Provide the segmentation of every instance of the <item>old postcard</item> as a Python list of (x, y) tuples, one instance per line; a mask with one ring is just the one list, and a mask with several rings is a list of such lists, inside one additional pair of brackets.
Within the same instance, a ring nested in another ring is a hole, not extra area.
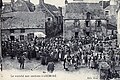
[(120, 80), (120, 0), (0, 0), (0, 80)]

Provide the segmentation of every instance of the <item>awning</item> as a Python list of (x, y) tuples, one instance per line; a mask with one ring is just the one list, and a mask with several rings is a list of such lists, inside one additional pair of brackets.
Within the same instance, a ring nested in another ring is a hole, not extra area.
[(41, 38), (41, 37), (45, 38), (47, 36), (42, 32), (35, 32), (34, 35), (36, 37)]

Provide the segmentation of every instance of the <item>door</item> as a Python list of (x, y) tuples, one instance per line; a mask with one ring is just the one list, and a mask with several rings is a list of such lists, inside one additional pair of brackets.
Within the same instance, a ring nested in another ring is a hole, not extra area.
[(75, 38), (79, 38), (78, 37), (79, 32), (75, 32)]
[(14, 41), (15, 39), (15, 37), (14, 36), (10, 36), (10, 40)]

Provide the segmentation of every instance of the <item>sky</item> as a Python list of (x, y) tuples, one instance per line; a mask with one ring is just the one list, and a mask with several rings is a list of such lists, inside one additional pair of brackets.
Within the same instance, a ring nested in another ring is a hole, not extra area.
[[(65, 4), (64, 5), (65, 0), (44, 0), (46, 4), (47, 3), (52, 4), (58, 6), (64, 6)], [(30, 0), (32, 3), (37, 4), (39, 3), (39, 0)], [(85, 0), (83, 1), (92, 2), (96, 2), (100, 0)], [(12, 0), (3, 0), (3, 2), (10, 2)], [(68, 0), (68, 2), (72, 2), (74, 0)], [(15, 0), (15, 1), (16, 1), (17, 0)], [(78, 1), (79, 1), (80, 0), (78, 0)]]

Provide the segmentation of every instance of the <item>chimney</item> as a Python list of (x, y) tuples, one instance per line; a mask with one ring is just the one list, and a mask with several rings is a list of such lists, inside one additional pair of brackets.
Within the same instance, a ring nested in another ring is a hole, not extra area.
[(11, 0), (11, 3), (14, 3), (15, 1), (16, 0)]
[(44, 0), (39, 0), (39, 4), (44, 4)]
[(62, 16), (62, 7), (58, 7), (60, 13)]
[(30, 0), (26, 0), (29, 2), (30, 2)]
[(11, 5), (13, 8), (15, 0), (11, 0)]
[(69, 1), (65, 0), (65, 4), (68, 4), (68, 2)]
[(2, 0), (0, 0), (0, 11), (1, 11), (3, 4)]

